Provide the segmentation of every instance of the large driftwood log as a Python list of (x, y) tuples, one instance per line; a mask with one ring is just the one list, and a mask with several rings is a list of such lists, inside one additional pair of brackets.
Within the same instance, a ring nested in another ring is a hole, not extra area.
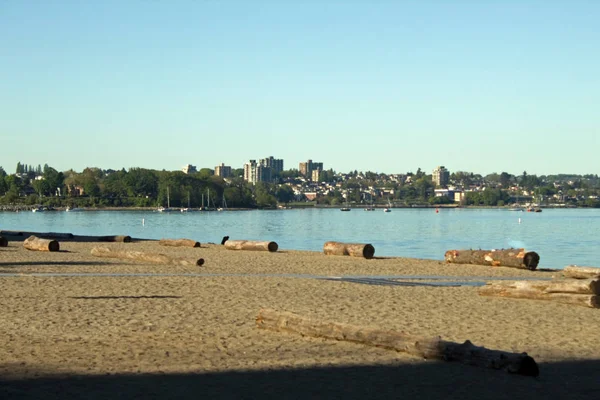
[(42, 251), (57, 252), (60, 248), (59, 242), (55, 240), (45, 239), (37, 237), (33, 235), (25, 239), (23, 243), (24, 248), (29, 249), (27, 250)]
[(195, 241), (191, 239), (162, 239), (159, 241), (159, 245), (163, 246), (182, 247), (191, 247), (195, 248), (201, 246), (200, 243)]
[(261, 309), (257, 317), (256, 322), (259, 328), (281, 332), (296, 333), (307, 336), (349, 341), (408, 353), (416, 356), (447, 361), (456, 361), (480, 367), (505, 370), (514, 373), (531, 376), (539, 376), (539, 369), (533, 358), (524, 353), (518, 354), (478, 347), (467, 341), (461, 344), (442, 340), (438, 337), (432, 338), (415, 337), (399, 331), (375, 329), (338, 323), (318, 321), (288, 312), (280, 312), (269, 309)]
[(121, 251), (115, 250), (105, 247), (95, 247), (91, 249), (91, 254), (98, 257), (111, 258), (124, 259), (146, 263), (165, 264), (169, 265), (198, 266), (202, 266), (204, 263), (204, 259), (200, 258), (200, 259), (193, 260), (182, 258), (176, 258), (167, 256), (167, 255), (155, 253), (147, 253), (136, 251)]
[(484, 286), (479, 289), (479, 294), (483, 296), (490, 296), (539, 300), (549, 300), (567, 304), (579, 305), (594, 308), (600, 308), (600, 300), (598, 294), (600, 285), (598, 280), (563, 280), (559, 281), (503, 281), (489, 282)]
[(5, 237), (1, 236), (0, 237), (0, 247), (7, 247), (8, 245), (8, 241)]
[(324, 244), (323, 248), (324, 254), (329, 255), (335, 255), (342, 256), (347, 255), (355, 257), (363, 257), (367, 259), (373, 258), (375, 251), (374, 247), (370, 244), (350, 243), (346, 243), (331, 241), (329, 241)]
[(499, 289), (503, 288), (527, 291), (537, 291), (541, 293), (561, 293), (584, 294), (600, 294), (600, 279), (584, 279), (580, 280), (574, 279), (560, 279), (558, 280), (532, 280), (510, 281), (498, 281), (488, 282), (483, 288), (493, 287)]
[(264, 251), (275, 252), (278, 250), (278, 245), (276, 242), (268, 241), (258, 241), (236, 240), (228, 240), (224, 242), (225, 249), (236, 250)]
[(584, 266), (569, 265), (563, 269), (563, 276), (568, 278), (583, 279), (593, 279), (600, 278), (600, 268), (596, 267)]
[(499, 266), (512, 267), (531, 270), (535, 270), (539, 264), (540, 256), (535, 252), (527, 252), (521, 248), (519, 249), (485, 250), (448, 250), (445, 254), (445, 260), (449, 263), (470, 264)]
[(103, 242), (113, 242), (130, 243), (132, 240), (130, 236), (126, 235), (110, 235), (106, 236), (99, 236), (96, 241)]

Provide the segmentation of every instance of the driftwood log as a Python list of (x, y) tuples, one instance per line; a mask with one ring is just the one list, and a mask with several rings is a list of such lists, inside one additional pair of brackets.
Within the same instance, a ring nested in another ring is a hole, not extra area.
[(563, 276), (568, 278), (583, 279), (593, 279), (600, 278), (600, 268), (596, 267), (582, 266), (569, 265), (563, 269)]
[(159, 245), (163, 246), (182, 247), (191, 247), (195, 248), (201, 246), (200, 243), (195, 241), (191, 239), (162, 239), (159, 241)]
[(334, 255), (343, 256), (347, 255), (355, 257), (363, 257), (367, 259), (373, 258), (375, 251), (374, 247), (370, 244), (350, 243), (344, 243), (332, 241), (329, 241), (324, 244), (323, 248), (324, 254), (329, 255)]
[(56, 252), (60, 250), (59, 242), (55, 240), (39, 238), (33, 235), (25, 239), (23, 243), (24, 248), (29, 249), (27, 250)]
[(533, 358), (524, 353), (512, 353), (475, 346), (468, 340), (461, 344), (442, 340), (438, 337), (432, 338), (417, 337), (398, 331), (376, 329), (331, 322), (325, 322), (308, 318), (288, 312), (280, 312), (269, 309), (261, 309), (256, 319), (257, 327), (280, 332), (293, 333), (314, 337), (348, 341), (405, 352), (416, 356), (447, 361), (455, 361), (479, 367), (505, 370), (512, 373), (530, 376), (539, 376), (539, 370), (537, 364)]
[(278, 249), (278, 243), (271, 241), (258, 241), (236, 240), (227, 240), (224, 244), (225, 248), (231, 250), (242, 250), (259, 251), (263, 251), (276, 252)]
[(124, 251), (114, 250), (107, 247), (95, 247), (91, 249), (91, 254), (98, 257), (124, 259), (145, 263), (163, 264), (170, 265), (197, 266), (201, 266), (205, 263), (203, 258), (193, 260), (182, 258), (176, 258), (167, 256), (167, 255), (155, 253), (147, 253), (136, 251)]
[(596, 279), (579, 280), (571, 279), (566, 280), (546, 281), (499, 281), (489, 282), (484, 286), (479, 289), (479, 294), (483, 296), (490, 296), (540, 300), (549, 300), (567, 304), (579, 305), (594, 308), (600, 308), (600, 300), (598, 295), (600, 292), (600, 280)]
[(8, 245), (8, 241), (5, 237), (1, 236), (0, 237), (0, 247), (7, 247)]
[(114, 242), (129, 243), (133, 240), (130, 236), (126, 235), (110, 235), (106, 236), (99, 236), (96, 241), (103, 242)]
[(445, 259), (448, 263), (471, 264), (512, 267), (531, 270), (535, 270), (539, 264), (540, 256), (535, 252), (527, 252), (523, 249), (514, 249), (493, 250), (448, 250), (445, 254)]

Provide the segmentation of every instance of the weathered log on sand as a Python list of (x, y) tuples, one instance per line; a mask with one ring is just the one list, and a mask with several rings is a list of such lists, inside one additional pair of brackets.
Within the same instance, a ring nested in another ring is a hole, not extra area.
[(488, 282), (483, 288), (493, 287), (499, 290), (502, 288), (527, 291), (537, 291), (541, 293), (560, 293), (583, 294), (600, 294), (600, 279), (584, 279), (580, 280), (574, 279), (561, 279), (559, 280), (544, 280), (536, 281), (532, 280), (510, 281), (496, 281)]
[(0, 247), (7, 247), (8, 245), (8, 241), (5, 237), (1, 236), (0, 237)]
[(195, 241), (191, 239), (162, 239), (159, 241), (159, 245), (163, 246), (182, 247), (192, 247), (196, 248), (201, 246), (200, 243)]
[(370, 244), (352, 243), (345, 243), (332, 241), (328, 241), (323, 245), (323, 250), (326, 255), (334, 255), (343, 256), (347, 255), (355, 257), (363, 257), (367, 259), (373, 258), (375, 251), (374, 247)]
[[(483, 296), (491, 296), (512, 298), (555, 301), (560, 303), (578, 305), (593, 308), (600, 308), (600, 300), (598, 295), (589, 293), (598, 293), (598, 281), (590, 280), (580, 286), (563, 283), (548, 286), (542, 290), (543, 284), (538, 287), (526, 281), (506, 282), (490, 282), (479, 289), (479, 294)], [(573, 283), (580, 283), (586, 281), (580, 281), (574, 280)], [(561, 290), (563, 291), (557, 292), (553, 290)], [(558, 281), (562, 283), (567, 281)], [(568, 288), (569, 292), (565, 292)], [(581, 291), (586, 290), (586, 292)]]
[(28, 237), (28, 238), (24, 240), (23, 245), (27, 250), (42, 251), (57, 252), (60, 248), (59, 242), (55, 240), (45, 239), (37, 237), (33, 235)]
[(539, 264), (540, 256), (535, 252), (527, 252), (522, 248), (520, 249), (484, 250), (448, 250), (445, 254), (445, 260), (449, 263), (469, 264), (499, 266), (512, 267), (531, 270), (535, 270)]
[(306, 336), (342, 340), (409, 353), (416, 356), (447, 361), (455, 361), (484, 368), (501, 369), (513, 373), (530, 376), (539, 376), (539, 369), (533, 358), (524, 353), (512, 353), (475, 346), (468, 340), (461, 344), (442, 340), (438, 337), (430, 338), (417, 337), (398, 331), (376, 329), (345, 324), (319, 321), (288, 312), (280, 312), (269, 309), (261, 309), (257, 317), (256, 322), (259, 328), (281, 332), (296, 333)]
[(130, 243), (132, 240), (130, 236), (126, 235), (116, 235), (114, 236), (111, 235), (107, 236), (99, 236), (96, 241), (103, 242), (115, 242)]
[(563, 276), (568, 278), (583, 279), (593, 279), (600, 278), (600, 268), (596, 267), (584, 266), (569, 265), (563, 269)]
[(263, 251), (276, 252), (278, 249), (278, 245), (276, 242), (268, 241), (258, 241), (236, 240), (228, 240), (224, 242), (225, 249), (236, 250)]
[(50, 232), (49, 232), (45, 232), (47, 233), (33, 233), (31, 234), (36, 235), (41, 238), (50, 239), (73, 239), (74, 235), (71, 233)]
[(121, 251), (110, 249), (106, 247), (95, 247), (91, 249), (91, 254), (98, 257), (111, 258), (124, 259), (146, 263), (150, 263), (172, 265), (195, 266), (202, 266), (204, 263), (204, 259), (200, 258), (200, 259), (193, 260), (182, 258), (176, 258), (167, 256), (167, 255), (155, 253), (147, 253), (136, 251)]

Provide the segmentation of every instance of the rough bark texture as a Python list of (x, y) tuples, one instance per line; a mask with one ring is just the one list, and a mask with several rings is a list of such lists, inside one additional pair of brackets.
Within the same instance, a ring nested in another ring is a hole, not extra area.
[(331, 241), (329, 241), (324, 244), (323, 248), (324, 254), (329, 255), (335, 255), (342, 256), (347, 255), (355, 257), (362, 257), (368, 259), (373, 258), (375, 251), (374, 247), (370, 244), (350, 243), (346, 243)]
[(225, 249), (236, 250), (264, 251), (275, 252), (278, 250), (278, 245), (276, 242), (262, 241), (233, 240), (232, 240), (228, 240), (224, 242)]
[(99, 236), (96, 241), (103, 242), (115, 242), (130, 243), (132, 240), (130, 236), (126, 235), (111, 235), (107, 236)]
[(535, 361), (525, 353), (520, 354), (488, 349), (482, 347), (474, 346), (469, 340), (461, 344), (442, 340), (438, 337), (434, 338), (425, 338), (415, 337), (402, 332), (369, 328), (344, 324), (318, 321), (288, 312), (280, 312), (269, 309), (261, 309), (257, 317), (256, 322), (259, 328), (281, 332), (296, 333), (306, 336), (348, 341), (405, 352), (420, 357), (459, 362), (480, 367), (506, 370), (508, 372), (531, 376), (539, 376), (539, 370)]
[(563, 276), (568, 278), (583, 279), (595, 279), (600, 278), (600, 268), (596, 267), (584, 266), (579, 266), (571, 265), (563, 268)]
[(159, 241), (159, 245), (163, 246), (182, 247), (191, 247), (195, 248), (197, 247), (201, 247), (200, 243), (190, 239), (162, 239)]
[(540, 256), (535, 252), (527, 252), (522, 248), (520, 249), (484, 250), (448, 250), (445, 254), (445, 260), (449, 263), (470, 264), (499, 266), (512, 267), (531, 270), (535, 270), (539, 264)]
[(566, 284), (564, 280), (552, 285), (545, 285), (540, 283), (536, 286), (537, 282), (522, 281), (506, 282), (491, 282), (479, 289), (479, 294), (483, 296), (491, 296), (523, 299), (544, 300), (549, 300), (567, 304), (578, 305), (593, 308), (600, 308), (600, 300), (598, 296), (598, 280), (580, 281), (573, 280), (574, 284)]
[(0, 237), (0, 247), (7, 247), (8, 245), (8, 241), (5, 237), (1, 236)]
[(200, 259), (193, 260), (181, 258), (174, 258), (163, 254), (153, 253), (147, 253), (136, 251), (119, 251), (110, 249), (106, 247), (95, 247), (91, 249), (91, 254), (98, 257), (124, 259), (146, 263), (164, 264), (171, 265), (198, 266), (202, 266), (204, 263), (204, 259), (200, 258)]
[(60, 250), (60, 246), (58, 241), (54, 240), (39, 238), (33, 235), (28, 237), (28, 238), (24, 240), (23, 245), (26, 249), (30, 250), (39, 251), (43, 251), (56, 252)]

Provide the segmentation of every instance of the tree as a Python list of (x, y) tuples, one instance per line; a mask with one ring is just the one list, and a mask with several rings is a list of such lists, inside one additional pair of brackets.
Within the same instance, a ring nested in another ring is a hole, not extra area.
[(513, 176), (509, 174), (506, 172), (502, 172), (499, 177), (499, 181), (502, 188), (508, 188), (510, 185)]
[(276, 197), (269, 192), (269, 187), (266, 183), (262, 182), (257, 182), (255, 188), (255, 192), (256, 206), (262, 208), (266, 208), (275, 207), (277, 203)]
[(295, 199), (295, 195), (293, 190), (290, 186), (286, 185), (280, 185), (277, 189), (275, 195), (276, 198), (278, 202), (287, 204)]

